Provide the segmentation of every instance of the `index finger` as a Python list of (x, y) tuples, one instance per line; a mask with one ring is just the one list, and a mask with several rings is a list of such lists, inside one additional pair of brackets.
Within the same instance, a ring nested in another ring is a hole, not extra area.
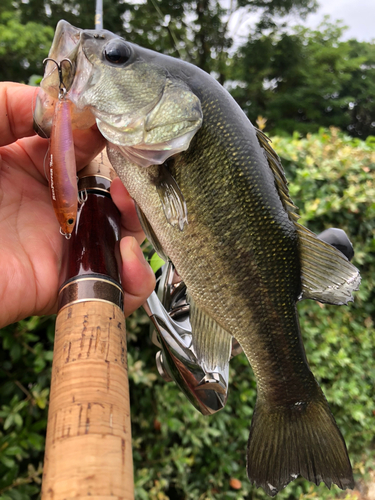
[[(21, 165), (28, 165), (27, 159), (29, 159), (36, 168), (40, 175), (44, 178), (44, 170), (43, 165), (44, 159), (48, 145), (48, 141), (37, 136), (33, 128), (33, 112), (39, 88), (11, 82), (0, 82), (0, 147), (6, 146), (12, 144), (16, 141), (22, 139), (17, 144), (16, 150), (2, 151), (3, 157), (16, 155)], [(81, 168), (89, 163), (103, 148), (105, 144), (105, 140), (94, 124), (90, 129), (73, 131), (76, 155), (77, 167)]]
[(39, 89), (36, 87), (31, 87), (26, 85), (10, 82), (0, 82), (0, 146), (4, 146), (10, 144), (23, 137), (35, 135), (33, 128), (33, 108), (35, 104), (35, 100)]

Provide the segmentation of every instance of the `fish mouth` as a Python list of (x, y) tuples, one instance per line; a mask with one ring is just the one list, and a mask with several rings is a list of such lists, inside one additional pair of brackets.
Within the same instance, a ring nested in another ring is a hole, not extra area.
[(42, 138), (50, 138), (55, 107), (58, 100), (61, 86), (60, 77), (58, 68), (61, 68), (62, 85), (66, 92), (65, 97), (73, 103), (72, 116), (72, 129), (86, 129), (91, 127), (95, 122), (95, 117), (88, 108), (80, 108), (75, 105), (77, 90), (73, 89), (81, 83), (87, 81), (88, 76), (91, 72), (92, 66), (86, 57), (82, 49), (81, 40), (82, 30), (73, 26), (66, 21), (62, 20), (57, 25), (53, 42), (46, 61), (44, 75), (40, 85), (40, 90), (37, 97), (33, 118), (34, 118), (34, 129)]
[[(67, 22), (63, 20), (58, 23), (52, 45), (47, 59), (53, 59), (46, 62), (44, 77), (41, 83), (41, 88), (52, 97), (57, 98), (58, 96), (60, 82), (58, 73), (57, 66), (53, 61), (61, 65), (63, 84), (68, 92), (75, 77), (77, 66), (79, 49), (82, 30), (74, 27)], [(71, 66), (67, 63), (60, 63), (65, 59), (71, 60)]]

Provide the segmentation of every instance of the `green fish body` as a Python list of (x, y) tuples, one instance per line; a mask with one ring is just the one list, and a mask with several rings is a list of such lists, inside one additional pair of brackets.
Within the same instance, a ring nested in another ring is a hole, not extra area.
[[(297, 222), (296, 209), (289, 196), (286, 180), (278, 157), (263, 134), (256, 130), (229, 94), (209, 75), (192, 65), (136, 46), (106, 31), (78, 30), (65, 23), (58, 27), (51, 53), (59, 59), (70, 56), (76, 66), (77, 78), (73, 78), (67, 96), (74, 104), (78, 114), (90, 110), (96, 118), (98, 126), (108, 141), (108, 153), (112, 164), (138, 206), (140, 218), (147, 235), (161, 255), (171, 260), (187, 286), (190, 303), (194, 347), (198, 357), (208, 366), (222, 365), (229, 359), (232, 335), (240, 343), (256, 375), (258, 394), (250, 431), (247, 467), (249, 479), (272, 496), (300, 474), (317, 485), (322, 481), (329, 487), (333, 482), (343, 489), (353, 487), (353, 477), (345, 444), (323, 394), (308, 365), (301, 337), (296, 304), (302, 297), (342, 305), (349, 301), (360, 280), (357, 269), (336, 249), (324, 243)], [(70, 53), (57, 53), (64, 34), (73, 30), (80, 34), (79, 44), (69, 47)], [(51, 72), (45, 76), (45, 90), (54, 77)]]

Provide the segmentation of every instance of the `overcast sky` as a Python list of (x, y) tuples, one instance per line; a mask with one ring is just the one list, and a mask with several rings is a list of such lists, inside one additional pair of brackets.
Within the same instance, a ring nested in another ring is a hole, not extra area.
[[(321, 23), (325, 15), (329, 15), (331, 21), (342, 20), (344, 25), (349, 26), (343, 37), (344, 39), (355, 38), (360, 41), (375, 41), (375, 0), (319, 0), (320, 6), (318, 10), (315, 14), (310, 14), (304, 22), (298, 17), (289, 16), (287, 21), (289, 25), (298, 24), (303, 24), (314, 29)], [(258, 19), (258, 15), (249, 13), (243, 16), (243, 12), (239, 11), (232, 19), (230, 23), (230, 33), (235, 39), (235, 47), (242, 42), (243, 43), (248, 33), (249, 27), (254, 25)], [(222, 0), (223, 5), (229, 4), (229, 0)]]
[(306, 23), (309, 27), (314, 28), (318, 25), (326, 14), (329, 14), (332, 20), (342, 19), (349, 28), (345, 34), (345, 38), (355, 38), (360, 41), (371, 41), (375, 39), (375, 0), (319, 0), (320, 7), (316, 14), (310, 14), (307, 19)]

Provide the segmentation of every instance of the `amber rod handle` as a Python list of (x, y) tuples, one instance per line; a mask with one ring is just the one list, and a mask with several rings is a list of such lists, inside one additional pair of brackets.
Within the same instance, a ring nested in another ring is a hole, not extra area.
[(119, 266), (120, 216), (109, 195), (110, 182), (114, 175), (106, 156), (103, 152), (80, 173), (79, 189), (87, 193), (87, 200), (79, 207), (76, 226), (70, 240), (66, 242), (66, 248), (63, 266), (63, 281), (59, 294), (59, 310), (56, 321), (56, 327), (42, 489), (42, 500), (66, 500), (71, 498), (104, 499), (114, 498), (132, 500), (134, 496), (130, 411), (127, 366), (125, 321), (123, 311), (123, 293), (120, 285)]

